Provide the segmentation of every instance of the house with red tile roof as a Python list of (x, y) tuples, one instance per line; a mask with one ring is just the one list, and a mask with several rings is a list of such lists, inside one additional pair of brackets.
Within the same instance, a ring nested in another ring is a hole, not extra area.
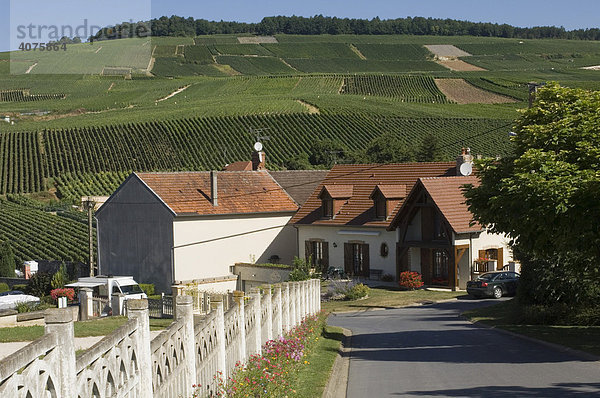
[[(389, 224), (388, 231), (396, 233), (397, 240), (395, 249), (398, 271), (415, 271), (421, 273), (425, 284), (465, 289), (467, 281), (484, 272), (502, 269), (512, 261), (512, 255), (506, 236), (488, 233), (479, 223), (473, 221), (473, 217), (466, 204), (462, 189), (467, 185), (478, 186), (479, 180), (475, 175), (468, 176), (420, 177)], [(483, 262), (478, 258), (490, 260)], [(512, 262), (513, 272), (515, 266)]]
[(229, 270), (236, 262), (265, 263), (271, 258), (278, 258), (284, 263), (290, 263), (296, 251), (296, 231), (287, 223), (299, 208), (297, 204), (266, 170), (246, 171), (156, 173), (132, 173), (96, 213), (97, 222), (99, 274), (132, 275), (139, 283), (154, 283), (158, 291), (169, 292), (173, 283), (210, 282), (211, 290), (235, 290), (237, 277)]
[(456, 164), (452, 162), (427, 163), (335, 165), (326, 175), (290, 222), (297, 228), (299, 256), (310, 260), (315, 268), (325, 271), (331, 266), (344, 269), (347, 274), (364, 277), (374, 275), (389, 274), (395, 277), (398, 273), (396, 258), (396, 231), (389, 228), (418, 179), (424, 177), (456, 176)]

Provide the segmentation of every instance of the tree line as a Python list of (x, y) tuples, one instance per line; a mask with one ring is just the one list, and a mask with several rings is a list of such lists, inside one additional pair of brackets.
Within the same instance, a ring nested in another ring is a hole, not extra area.
[(385, 133), (370, 142), (364, 149), (351, 151), (341, 142), (337, 140), (327, 139), (315, 141), (308, 150), (288, 158), (284, 163), (284, 167), (289, 170), (330, 169), (335, 163), (351, 163), (355, 164), (374, 163), (432, 162), (445, 160), (436, 136), (428, 133), (417, 146), (408, 146), (396, 135), (392, 133)]
[(532, 39), (542, 39), (546, 38), (565, 39), (600, 40), (600, 29), (594, 28), (567, 30), (563, 27), (550, 26), (518, 27), (505, 24), (465, 21), (450, 19), (411, 17), (392, 19), (362, 19), (329, 17), (318, 15), (311, 17), (287, 16), (277, 16), (265, 17), (258, 23), (249, 23), (230, 21), (213, 21), (175, 16), (168, 17), (164, 16), (150, 21), (134, 23), (124, 23), (102, 29), (89, 40), (100, 40), (152, 35), (153, 36), (188, 36), (222, 34), (253, 34), (266, 35), (281, 34), (312, 35), (329, 34), (333, 35), (344, 34), (367, 35), (401, 34), (418, 35), (450, 36), (465, 35), (475, 36)]

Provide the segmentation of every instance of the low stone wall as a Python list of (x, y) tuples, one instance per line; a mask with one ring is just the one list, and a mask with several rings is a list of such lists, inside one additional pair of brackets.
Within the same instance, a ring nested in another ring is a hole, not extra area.
[(245, 291), (247, 294), (253, 288), (265, 284), (280, 283), (288, 279), (289, 275), (292, 271), (292, 267), (281, 267), (263, 266), (254, 264), (242, 263), (236, 263), (234, 266), (234, 272), (238, 277), (238, 289)]
[(113, 397), (187, 397), (192, 395), (192, 384), (201, 384), (204, 396), (211, 396), (216, 390), (215, 376), (220, 373), (225, 380), (239, 361), (243, 362), (251, 355), (259, 353), (265, 342), (282, 334), (299, 324), (304, 317), (320, 311), (320, 280), (312, 280), (265, 286), (262, 290), (253, 289), (248, 298), (241, 290), (233, 293), (234, 304), (225, 312), (223, 295), (213, 295), (210, 300), (211, 312), (203, 316), (194, 316), (193, 297), (183, 295), (175, 297), (175, 318), (173, 323), (151, 342), (147, 300), (127, 300), (128, 322), (76, 358), (73, 327), (74, 313), (71, 309), (48, 309), (44, 314), (46, 335), (0, 361), (0, 397)]

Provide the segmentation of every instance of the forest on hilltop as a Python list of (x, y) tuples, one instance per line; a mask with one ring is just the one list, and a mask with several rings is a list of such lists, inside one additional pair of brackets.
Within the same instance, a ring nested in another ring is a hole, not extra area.
[(464, 21), (451, 19), (412, 17), (392, 19), (355, 19), (331, 17), (318, 15), (311, 17), (287, 16), (264, 17), (260, 23), (249, 23), (230, 21), (213, 21), (175, 16), (168, 17), (164, 16), (149, 21), (150, 26), (148, 30), (148, 22), (141, 22), (145, 29), (134, 29), (129, 22), (102, 29), (91, 39), (96, 40), (115, 39), (129, 37), (140, 31), (146, 32), (150, 31), (152, 36), (189, 36), (219, 34), (256, 34), (263, 35), (284, 34), (309, 35), (332, 34), (380, 35), (395, 34), (449, 36), (468, 35), (472, 36), (533, 39), (565, 39), (600, 40), (600, 29), (596, 28), (567, 30), (563, 27), (548, 26), (528, 27), (517, 27), (506, 24)]

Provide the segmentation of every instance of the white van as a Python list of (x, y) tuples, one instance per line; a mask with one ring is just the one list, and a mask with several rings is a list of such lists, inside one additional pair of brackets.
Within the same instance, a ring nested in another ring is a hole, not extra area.
[(93, 295), (105, 298), (108, 298), (108, 302), (112, 304), (112, 297), (114, 294), (121, 293), (124, 295), (124, 300), (131, 299), (138, 299), (147, 298), (147, 296), (142, 290), (132, 276), (110, 276), (99, 275), (94, 277), (85, 277), (79, 278), (77, 282), (66, 285), (66, 287), (81, 288), (90, 288), (94, 290)]

